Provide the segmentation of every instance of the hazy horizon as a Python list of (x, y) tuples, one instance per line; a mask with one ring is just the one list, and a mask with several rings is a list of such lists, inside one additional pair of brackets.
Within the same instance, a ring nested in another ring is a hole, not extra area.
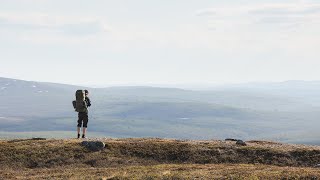
[(29, 79), (21, 79), (9, 77), (0, 77), (1, 78), (11, 79), (18, 80), (33, 82), (48, 83), (63, 84), (77, 86), (82, 86), (92, 88), (102, 88), (115, 87), (120, 86), (118, 87), (133, 86), (144, 86), (168, 88), (195, 89), (200, 89), (198, 90), (204, 89), (220, 87), (233, 86), (241, 85), (258, 84), (264, 84), (275, 83), (275, 84), (279, 83), (298, 82), (319, 82), (320, 84), (320, 80), (296, 80), (276, 81), (257, 81), (245, 82), (241, 82), (235, 83), (237, 82), (223, 83), (195, 83), (197, 82), (191, 83), (173, 83), (169, 84), (147, 83), (124, 83), (112, 84), (108, 83), (94, 84), (87, 83), (81, 84), (66, 83), (60, 82), (44, 81), (40, 81)]

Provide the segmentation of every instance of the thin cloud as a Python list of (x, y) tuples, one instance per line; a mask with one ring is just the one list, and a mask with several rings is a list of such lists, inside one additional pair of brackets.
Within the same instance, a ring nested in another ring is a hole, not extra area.
[(97, 33), (109, 31), (103, 24), (97, 21), (91, 21), (87, 22), (75, 23), (68, 24), (64, 24), (58, 27), (57, 29), (62, 32), (69, 35), (78, 36), (82, 36), (94, 34), (98, 34)]
[(320, 4), (283, 4), (279, 5), (271, 5), (257, 8), (248, 12), (251, 16), (257, 16), (258, 18), (259, 19), (255, 22), (257, 23), (264, 24), (282, 24), (291, 26), (292, 25), (297, 25), (296, 28), (300, 25), (311, 23), (319, 22), (320, 14)]
[(320, 4), (269, 4), (271, 5), (266, 5), (259, 7), (256, 8), (250, 11), (249, 10), (249, 14), (258, 15), (305, 15), (316, 14), (320, 13)]
[(216, 13), (215, 9), (202, 9), (195, 12), (196, 17), (197, 16), (210, 16), (217, 15), (217, 11)]
[(300, 27), (298, 26), (310, 23), (320, 23), (320, 3), (273, 3), (271, 4), (259, 4), (243, 6), (235, 6), (208, 8), (198, 10), (195, 14), (198, 16), (203, 16), (208, 18), (210, 23), (208, 26), (210, 30), (212, 26), (220, 28), (232, 27), (242, 25), (240, 26), (246, 25), (250, 26), (255, 25), (264, 25), (268, 26), (273, 25), (285, 25), (281, 27)]
[(50, 33), (62, 33), (66, 35), (79, 36), (85, 36), (95, 34), (102, 32), (110, 31), (105, 24), (98, 20), (94, 18), (72, 17), (62, 17), (52, 16), (40, 14), (25, 14), (27, 15), (19, 14), (0, 14), (0, 26), (2, 29), (6, 29), (18, 31), (31, 31), (44, 30)]

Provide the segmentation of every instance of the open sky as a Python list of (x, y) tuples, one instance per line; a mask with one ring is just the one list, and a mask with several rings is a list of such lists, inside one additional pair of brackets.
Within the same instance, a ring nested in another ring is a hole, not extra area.
[(320, 0), (232, 0), (228, 1), (216, 0), (0, 0), (0, 76), (28, 80), (56, 82), (72, 84), (100, 85), (115, 84), (173, 84), (212, 83), (216, 84), (258, 81), (313, 80), (320, 80)]

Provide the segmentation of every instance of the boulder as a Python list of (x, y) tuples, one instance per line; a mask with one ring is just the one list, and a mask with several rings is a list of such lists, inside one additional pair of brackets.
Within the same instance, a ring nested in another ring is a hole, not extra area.
[(93, 151), (99, 151), (104, 149), (105, 147), (105, 143), (101, 141), (84, 141), (80, 144), (83, 146), (87, 148), (88, 150)]
[(237, 140), (236, 143), (236, 145), (245, 146), (246, 146), (246, 143), (245, 142), (241, 140)]

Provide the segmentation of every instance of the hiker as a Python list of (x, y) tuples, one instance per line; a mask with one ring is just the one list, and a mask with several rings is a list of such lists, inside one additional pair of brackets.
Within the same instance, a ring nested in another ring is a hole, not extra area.
[(89, 93), (88, 90), (77, 90), (76, 93), (76, 100), (72, 102), (75, 109), (78, 113), (78, 118), (77, 133), (78, 133), (77, 137), (80, 138), (80, 132), (82, 126), (82, 138), (86, 138), (86, 133), (88, 121), (88, 107), (92, 106), (91, 105), (91, 102), (89, 96), (88, 98)]

